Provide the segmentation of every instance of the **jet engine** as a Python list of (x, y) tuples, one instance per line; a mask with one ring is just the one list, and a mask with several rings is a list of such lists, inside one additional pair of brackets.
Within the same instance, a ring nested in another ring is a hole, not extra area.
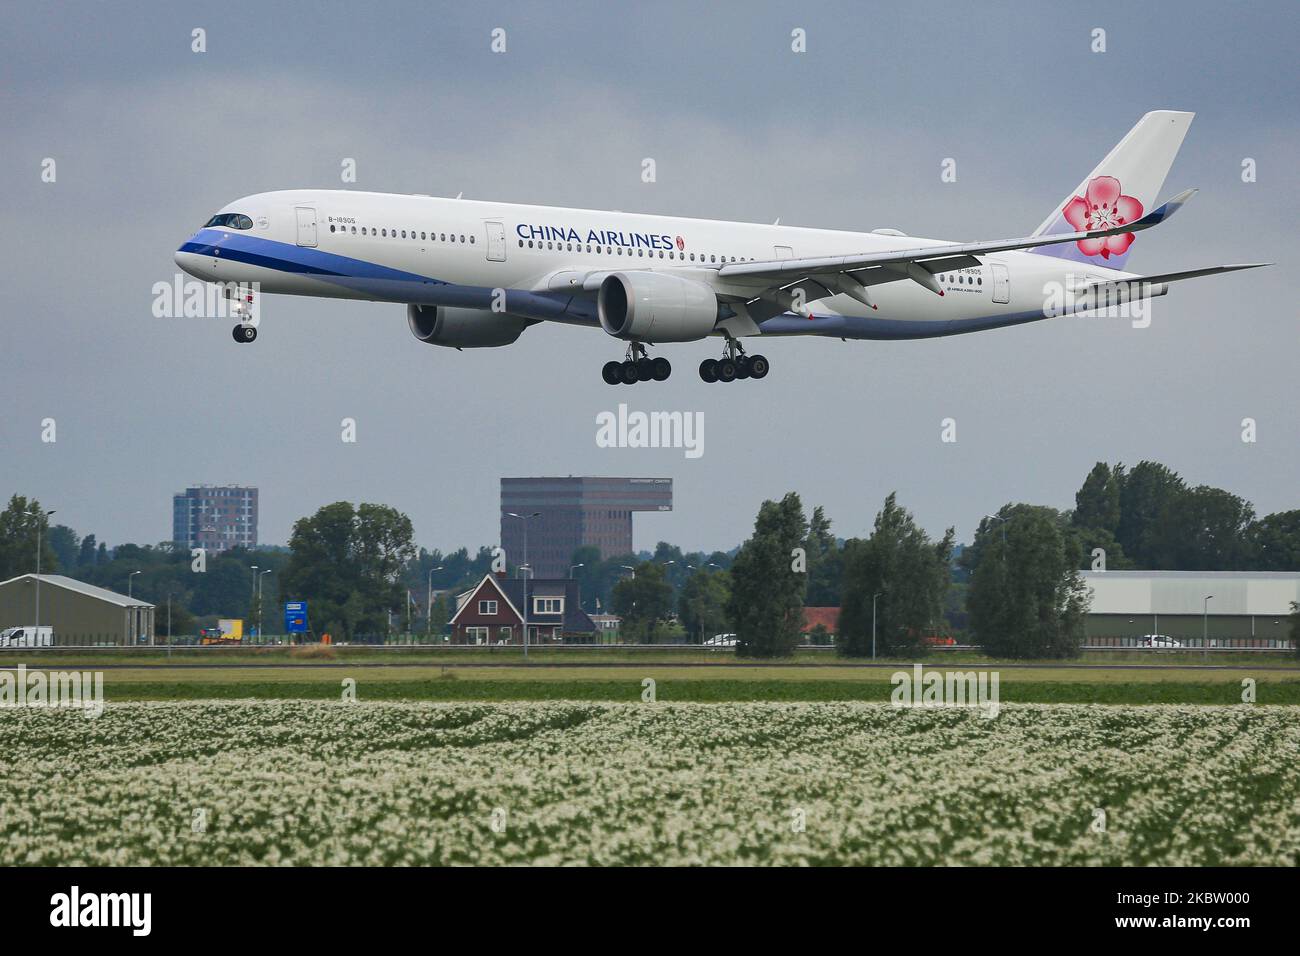
[(408, 307), (408, 323), (412, 333), (419, 341), (429, 344), (457, 348), (498, 347), (513, 344), (530, 322), (512, 315), (483, 310), (412, 304)]
[(713, 332), (718, 316), (718, 303), (714, 291), (704, 283), (672, 275), (642, 271), (612, 273), (602, 281), (597, 298), (597, 310), (601, 325), (607, 333), (621, 339), (650, 343), (694, 341), (704, 338)]

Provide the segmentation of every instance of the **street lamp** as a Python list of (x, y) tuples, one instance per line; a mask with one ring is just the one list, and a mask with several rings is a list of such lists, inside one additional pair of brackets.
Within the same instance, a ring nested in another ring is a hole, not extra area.
[(1002, 525), (1001, 531), (1002, 541), (1005, 545), (1006, 537), (1006, 532), (1005, 528), (1006, 524), (1009, 520), (1008, 518), (990, 514), (986, 514), (985, 517), (996, 522), (1000, 522)]
[(42, 515), (40, 511), (34, 511), (29, 513), (37, 518), (36, 570), (35, 589), (35, 620), (34, 624), (37, 632), (36, 640), (39, 644), (40, 591), (41, 569), (41, 531), (46, 519), (57, 512), (54, 510), (48, 510)]
[(518, 569), (521, 572), (528, 569), (529, 575), (523, 578), (523, 605), (522, 620), (523, 642), (523, 656), (526, 662), (528, 656), (528, 620), (527, 622), (529, 608), (528, 603), (528, 585), (531, 578), (533, 569), (528, 564), (521, 564)]
[(572, 578), (575, 570), (579, 568), (585, 567), (585, 563), (579, 563), (570, 566), (569, 573), (569, 577)]
[(1210, 595), (1204, 597), (1203, 610), (1203, 659), (1208, 661), (1208, 603), (1214, 596)]
[(541, 512), (534, 512), (526, 515), (517, 513), (509, 512), (507, 516), (518, 518), (523, 521), (523, 560), (525, 565), (528, 559), (527, 552), (527, 543), (528, 521), (533, 518), (541, 516)]
[(257, 610), (258, 614), (257, 627), (257, 635), (260, 640), (263, 636), (263, 591), (262, 578), (267, 574), (272, 573), (273, 569), (264, 569), (257, 577)]
[(432, 596), (432, 577), (435, 572), (443, 570), (443, 566), (438, 566), (430, 569), (428, 573), (427, 596), (426, 619), (426, 631), (431, 638), (431, 618)]
[(635, 574), (636, 570), (635, 567), (623, 565), (621, 568), (625, 570), (629, 570), (631, 573), (631, 578), (635, 580)]
[(129, 599), (133, 597), (133, 577), (142, 573), (140, 569), (132, 572), (128, 576), (128, 595)]
[(876, 606), (878, 597), (884, 592), (882, 591), (873, 594), (872, 603), (872, 659), (876, 660), (876, 623), (877, 619), (876, 612)]

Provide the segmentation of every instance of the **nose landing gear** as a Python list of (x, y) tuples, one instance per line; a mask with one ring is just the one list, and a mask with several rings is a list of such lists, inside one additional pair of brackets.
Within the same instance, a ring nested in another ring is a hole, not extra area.
[(243, 287), (236, 289), (228, 285), (223, 291), (225, 298), (232, 301), (229, 314), (241, 323), (232, 329), (232, 337), (238, 343), (250, 343), (256, 340), (258, 332), (253, 322), (255, 318), (254, 292)]
[(766, 377), (771, 366), (765, 356), (758, 354), (751, 356), (745, 354), (743, 347), (735, 338), (727, 336), (724, 357), (718, 360), (707, 359), (702, 362), (699, 368), (700, 378), (707, 383), (726, 382), (747, 378), (760, 379)]
[(662, 357), (649, 358), (644, 347), (641, 343), (634, 342), (629, 345), (623, 362), (612, 361), (605, 363), (602, 369), (602, 378), (609, 385), (625, 384), (630, 385), (642, 381), (663, 381), (669, 378), (671, 371), (671, 365), (668, 360)]

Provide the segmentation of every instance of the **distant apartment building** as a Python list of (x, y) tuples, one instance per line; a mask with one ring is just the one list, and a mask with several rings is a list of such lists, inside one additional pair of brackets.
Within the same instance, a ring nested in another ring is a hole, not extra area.
[(528, 562), (536, 578), (564, 578), (569, 575), (573, 552), (586, 544), (599, 549), (602, 559), (633, 552), (633, 514), (638, 511), (664, 512), (672, 510), (672, 478), (569, 477), (501, 478), (501, 543), (512, 566)]
[(184, 549), (204, 548), (208, 553), (219, 553), (237, 546), (256, 547), (258, 540), (258, 489), (250, 487), (201, 485), (189, 488), (173, 497), (173, 544)]

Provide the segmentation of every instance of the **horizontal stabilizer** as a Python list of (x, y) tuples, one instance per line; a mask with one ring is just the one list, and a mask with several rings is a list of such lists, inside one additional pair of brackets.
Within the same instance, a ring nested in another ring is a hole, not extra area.
[(1115, 286), (1124, 286), (1137, 284), (1148, 285), (1165, 284), (1176, 281), (1211, 275), (1257, 268), (1273, 265), (1273, 263), (1247, 263), (1245, 264), (1228, 264), (1186, 271), (1128, 278), (1093, 283), (1085, 287), (1089, 290)]

